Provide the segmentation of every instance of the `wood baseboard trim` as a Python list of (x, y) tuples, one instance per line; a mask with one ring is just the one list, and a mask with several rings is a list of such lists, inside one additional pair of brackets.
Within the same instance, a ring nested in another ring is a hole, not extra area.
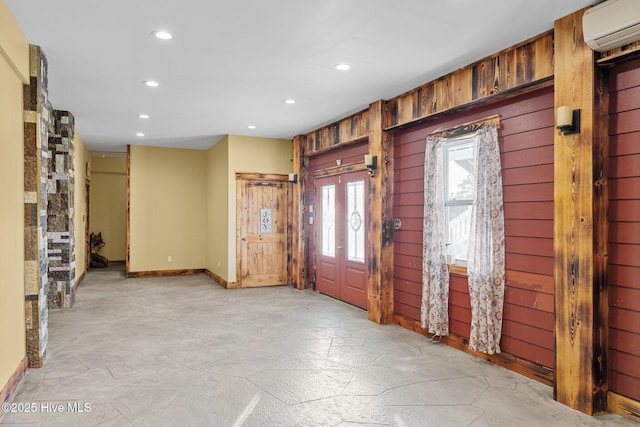
[(607, 410), (615, 414), (631, 418), (636, 421), (640, 421), (640, 402), (618, 394), (610, 391), (607, 394)]
[(167, 270), (147, 271), (127, 272), (126, 275), (127, 278), (154, 277), (167, 277), (172, 276), (195, 275), (205, 273), (205, 269), (184, 269), (180, 270)]
[(77, 292), (77, 290), (84, 279), (86, 275), (86, 270), (76, 279), (75, 284), (75, 289)]
[[(454, 334), (449, 334), (451, 335), (439, 338), (441, 342), (452, 347), (510, 370), (540, 382), (549, 386), (553, 386), (554, 373), (552, 369), (539, 365), (535, 363), (507, 353), (503, 353), (490, 355), (483, 353), (471, 351), (468, 345), (468, 339)], [(430, 338), (434, 336), (426, 330), (422, 329), (420, 322), (397, 314), (393, 314), (393, 322), (403, 327)]]
[[(28, 362), (26, 355), (20, 362), (12, 375), (4, 386), (0, 392), (0, 404), (6, 403), (11, 401), (14, 397), (25, 375), (27, 370)], [(0, 407), (0, 417), (4, 413)]]
[(218, 283), (227, 289), (236, 289), (240, 287), (238, 285), (237, 287), (237, 282), (229, 282), (218, 275), (208, 270), (204, 271), (210, 278)]

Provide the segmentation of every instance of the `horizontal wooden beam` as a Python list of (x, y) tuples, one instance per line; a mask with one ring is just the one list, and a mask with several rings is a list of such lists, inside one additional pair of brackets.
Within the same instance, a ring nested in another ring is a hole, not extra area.
[(628, 59), (625, 57), (637, 57), (640, 53), (640, 41), (638, 41), (612, 50), (610, 51), (604, 52), (598, 55), (598, 59), (595, 61), (600, 65), (610, 65), (622, 59)]
[(310, 156), (348, 145), (353, 144), (367, 140), (369, 131), (369, 110), (367, 109), (320, 128), (305, 135), (305, 151), (306, 155)]
[(432, 116), (455, 110), (467, 105), (475, 104), (480, 101), (551, 79), (554, 71), (553, 30), (491, 56), (434, 81), (428, 83), (387, 101), (387, 111), (383, 125), (385, 131), (418, 122), (422, 122)]
[(364, 158), (362, 162), (351, 163), (337, 166), (335, 166), (316, 171), (314, 174), (314, 178), (318, 178), (339, 175), (346, 174), (344, 173), (363, 171), (367, 169), (364, 164)]

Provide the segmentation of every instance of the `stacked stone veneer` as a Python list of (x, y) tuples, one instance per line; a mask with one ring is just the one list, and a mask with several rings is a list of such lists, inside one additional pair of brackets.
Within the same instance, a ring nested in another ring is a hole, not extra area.
[(47, 59), (38, 46), (30, 46), (30, 84), (24, 86), (24, 173), (25, 209), (24, 214), (25, 290), (26, 350), (30, 367), (41, 367), (45, 356), (48, 337), (48, 315), (47, 292), (48, 287), (47, 250), (47, 192), (49, 155), (48, 148), (48, 134), (53, 131), (53, 116), (47, 93)]
[(74, 194), (74, 117), (70, 112), (54, 110), (56, 134), (49, 137), (48, 147), (51, 158), (49, 163), (47, 223), (48, 255), (48, 308), (71, 308), (74, 302), (75, 290), (75, 247), (73, 217)]

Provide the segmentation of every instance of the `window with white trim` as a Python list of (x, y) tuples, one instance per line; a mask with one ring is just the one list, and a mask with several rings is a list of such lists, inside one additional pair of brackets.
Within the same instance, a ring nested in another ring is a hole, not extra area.
[(448, 263), (466, 265), (471, 222), (472, 205), (474, 197), (475, 179), (475, 139), (473, 134), (447, 141), (443, 146), (445, 223), (445, 236), (447, 248)]

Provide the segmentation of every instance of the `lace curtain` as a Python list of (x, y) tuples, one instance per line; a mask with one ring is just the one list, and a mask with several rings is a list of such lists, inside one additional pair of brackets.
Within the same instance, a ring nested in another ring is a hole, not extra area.
[(501, 337), (505, 279), (505, 241), (501, 167), (497, 130), (494, 122), (481, 127), (476, 133), (475, 156), (476, 161), (475, 174), (475, 194), (472, 212), (471, 228), (468, 251), (468, 263), (467, 270), (472, 314), (471, 319), (470, 350), (492, 354), (500, 352), (499, 342)]
[(424, 192), (423, 252), (423, 283), (421, 307), (421, 317), (422, 327), (435, 335), (444, 336), (449, 334), (448, 306), (449, 292), (449, 273), (446, 259), (445, 222), (444, 188), (443, 175), (444, 167), (443, 163), (442, 148), (447, 138), (428, 137), (426, 142), (425, 159)]
[[(505, 278), (505, 252), (504, 221), (500, 156), (496, 123), (488, 123), (480, 127), (475, 134), (475, 194), (472, 211), (471, 230), (468, 251), (468, 278), (472, 313), (470, 343), (470, 349), (491, 354), (500, 352), (499, 342), (501, 336)], [(422, 327), (435, 335), (449, 335), (448, 309), (449, 287), (449, 275), (446, 258), (444, 189), (443, 176), (444, 167), (442, 149), (448, 139), (441, 137), (427, 137), (425, 154), (423, 254), (423, 282), (421, 312)]]

